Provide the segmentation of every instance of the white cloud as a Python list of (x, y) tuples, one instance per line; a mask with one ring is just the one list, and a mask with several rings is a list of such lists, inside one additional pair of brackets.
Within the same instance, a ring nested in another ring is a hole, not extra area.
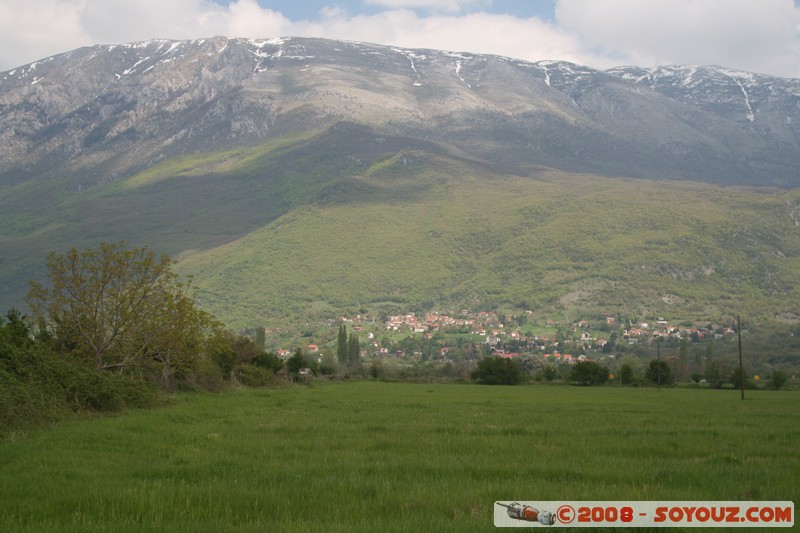
[(207, 0), (3, 0), (0, 4), (0, 71), (85, 45), (120, 43), (159, 38), (179, 39), (198, 38), (222, 35), (247, 37), (278, 36), (291, 34), (291, 22), (280, 13), (261, 8), (255, 0), (237, 0), (226, 6)]
[(84, 2), (80, 0), (5, 0), (0, 5), (0, 70), (13, 67), (91, 43), (91, 37), (84, 32), (80, 20), (80, 10)]
[(467, 9), (487, 7), (491, 4), (491, 0), (365, 0), (365, 4), (379, 6), (391, 9), (425, 9), (440, 12), (456, 13)]
[[(389, 9), (370, 15), (348, 15), (345, 10), (333, 8), (323, 9), (319, 21), (290, 21), (279, 13), (260, 7), (255, 0), (238, 0), (225, 7), (207, 0), (138, 0), (134, 2), (123, 0), (6, 0), (16, 4), (2, 20), (20, 19), (20, 12), (28, 12), (29, 25), (43, 28), (38, 35), (29, 35), (18, 24), (0, 23), (0, 69), (9, 68), (50, 55), (88, 44), (129, 42), (159, 37), (177, 39), (206, 37), (216, 35), (246, 37), (309, 36), (370, 42), (407, 47), (438, 48), (450, 50), (489, 53), (529, 59), (549, 59), (558, 58), (577, 61), (581, 58), (577, 49), (580, 43), (576, 38), (539, 19), (525, 19), (482, 12), (463, 15), (453, 13), (422, 16), (409, 9)], [(458, 9), (477, 4), (472, 0), (379, 0), (384, 3)], [(25, 40), (36, 45), (22, 52), (17, 48)], [(49, 18), (40, 18), (39, 13), (53, 13)]]
[(213, 27), (216, 19), (225, 12), (221, 7), (196, 0), (136, 0), (135, 2), (114, 0), (85, 0), (85, 7), (79, 11), (84, 31), (98, 43), (115, 43), (156, 38), (183, 38), (198, 37), (197, 32), (202, 30), (204, 25)]
[(520, 19), (512, 16), (483, 13), (476, 13), (460, 16), (448, 16), (442, 15), (422, 17), (409, 10), (391, 10), (368, 16), (345, 17), (341, 13), (327, 19), (322, 23), (309, 23), (302, 25), (303, 35), (372, 42), (405, 47), (441, 49), (455, 51), (488, 53), (535, 60), (557, 58), (571, 60), (578, 60), (575, 50), (579, 43), (574, 37), (539, 19)]
[(800, 76), (800, 56), (798, 48), (798, 24), (800, 20), (800, 11), (792, 0), (638, 0), (559, 0), (556, 9), (556, 20), (559, 27), (580, 36), (583, 50), (599, 50), (611, 60), (646, 66), (669, 64), (715, 64), (759, 72), (771, 72), (789, 76)]
[(224, 29), (216, 34), (243, 37), (275, 37), (284, 36), (287, 29), (291, 28), (291, 22), (280, 13), (260, 7), (255, 0), (239, 0), (230, 5), (228, 11), (221, 19), (224, 23)]

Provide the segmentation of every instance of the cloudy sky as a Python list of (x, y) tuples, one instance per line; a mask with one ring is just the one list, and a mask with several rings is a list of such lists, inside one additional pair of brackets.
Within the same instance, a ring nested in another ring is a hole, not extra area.
[(786, 77), (800, 77), (800, 0), (0, 0), (0, 72), (55, 54), (86, 45), (119, 43), (159, 38), (182, 39), (219, 35), (260, 38), (283, 36), (309, 36), (372, 42), (400, 46), (498, 54), (527, 60), (562, 59), (600, 68), (622, 65), (711, 64)]

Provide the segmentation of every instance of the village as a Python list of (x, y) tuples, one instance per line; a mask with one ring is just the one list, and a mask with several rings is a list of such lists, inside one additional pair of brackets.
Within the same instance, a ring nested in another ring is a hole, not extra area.
[[(342, 315), (327, 322), (330, 328), (344, 325), (359, 337), (361, 359), (382, 358), (441, 361), (446, 363), (456, 359), (479, 359), (488, 355), (514, 359), (526, 355), (540, 355), (546, 362), (572, 364), (580, 361), (612, 358), (619, 352), (640, 351), (658, 342), (666, 346), (676, 346), (682, 342), (696, 343), (734, 339), (736, 332), (732, 327), (708, 326), (704, 328), (674, 325), (661, 316), (647, 322), (641, 321), (623, 320), (610, 314), (601, 314), (591, 320), (582, 319), (566, 324), (553, 319), (533, 320), (531, 311), (520, 315), (499, 315), (495, 312), (461, 310), (457, 315), (434, 311), (423, 314), (410, 313), (391, 315), (378, 319), (358, 314), (351, 316)], [(331, 341), (323, 338), (318, 342), (313, 342), (302, 347), (305, 352), (320, 357), (331, 348)], [(285, 360), (295, 352), (288, 348), (281, 348), (275, 353)]]

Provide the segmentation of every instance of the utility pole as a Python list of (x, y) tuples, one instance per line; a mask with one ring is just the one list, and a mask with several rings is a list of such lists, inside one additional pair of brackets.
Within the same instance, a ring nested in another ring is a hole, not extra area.
[(737, 314), (737, 329), (738, 339), (739, 361), (740, 378), (741, 398), (743, 400), (745, 399), (744, 390), (744, 386), (745, 378), (743, 368), (743, 359), (742, 348), (741, 329), (740, 318)]

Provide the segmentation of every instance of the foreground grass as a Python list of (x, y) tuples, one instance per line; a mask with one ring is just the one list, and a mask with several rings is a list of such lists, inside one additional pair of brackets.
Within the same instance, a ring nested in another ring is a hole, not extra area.
[(115, 417), (74, 422), (0, 444), (0, 531), (471, 531), (492, 529), (494, 500), (796, 500), (798, 495), (800, 412), (796, 393), (750, 392), (744, 402), (732, 391), (549, 387), (485, 387), (470, 385), (428, 385), (361, 382), (272, 390), (245, 390), (223, 395), (182, 395), (173, 406)]

